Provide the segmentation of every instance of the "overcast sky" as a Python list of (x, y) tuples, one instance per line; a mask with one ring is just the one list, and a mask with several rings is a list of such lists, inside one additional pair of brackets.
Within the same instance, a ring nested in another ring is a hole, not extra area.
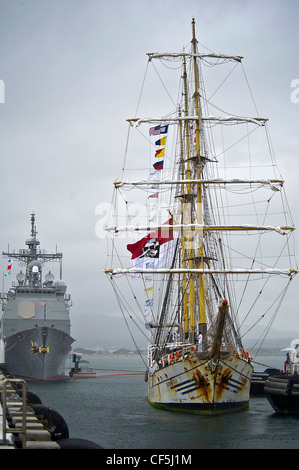
[[(71, 311), (72, 334), (79, 346), (102, 346), (108, 337), (113, 336), (112, 323), (126, 334), (122, 320), (116, 317), (119, 308), (103, 272), (106, 248), (105, 240), (97, 238), (95, 231), (98, 215), (94, 212), (99, 203), (111, 201), (114, 180), (119, 173), (124, 153), (127, 128), (126, 119), (134, 115), (146, 64), (146, 51), (180, 51), (191, 39), (191, 19), (196, 18), (198, 40), (213, 51), (244, 56), (243, 63), (261, 116), (270, 118), (269, 125), (278, 166), (287, 184), (286, 188), (295, 223), (299, 227), (298, 186), (299, 164), (299, 91), (291, 87), (299, 77), (298, 55), (299, 41), (298, 23), (299, 13), (299, 0), (183, 0), (0, 0), (0, 78), (5, 87), (5, 99), (0, 99), (0, 144), (1, 166), (0, 171), (1, 217), (0, 250), (23, 248), (30, 231), (30, 212), (35, 211), (38, 236), (43, 249), (63, 251), (63, 278), (74, 301)], [(289, 309), (281, 320), (276, 320), (275, 327), (299, 331), (298, 278), (289, 293)], [(6, 269), (6, 260), (2, 259), (2, 271)]]

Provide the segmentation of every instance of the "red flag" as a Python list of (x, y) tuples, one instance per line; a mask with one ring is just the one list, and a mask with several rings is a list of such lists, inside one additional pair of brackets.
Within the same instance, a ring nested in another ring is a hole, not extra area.
[(154, 164), (153, 165), (154, 169), (157, 170), (162, 170), (164, 165), (164, 160), (157, 162)]
[[(131, 259), (134, 259), (143, 255), (144, 255), (143, 250), (145, 246), (149, 240), (153, 240), (158, 241), (160, 246), (165, 243), (173, 240), (173, 231), (167, 228), (163, 229), (161, 228), (156, 231), (151, 232), (140, 240), (133, 244), (127, 245), (127, 249), (132, 253)], [(171, 225), (174, 223), (172, 218), (163, 225)]]

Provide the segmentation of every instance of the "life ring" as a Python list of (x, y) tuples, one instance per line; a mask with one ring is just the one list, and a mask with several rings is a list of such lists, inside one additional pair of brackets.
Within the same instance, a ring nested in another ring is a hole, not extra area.
[(247, 350), (245, 353), (245, 359), (248, 359), (249, 355)]
[(173, 354), (169, 354), (168, 358), (169, 362), (173, 362), (174, 360), (174, 355)]
[(177, 361), (180, 357), (180, 353), (181, 352), (177, 351), (175, 353), (175, 358)]
[(196, 352), (196, 347), (195, 346), (191, 346), (191, 350), (192, 354), (194, 352)]
[(243, 348), (242, 347), (241, 352), (241, 356), (243, 359), (245, 352)]

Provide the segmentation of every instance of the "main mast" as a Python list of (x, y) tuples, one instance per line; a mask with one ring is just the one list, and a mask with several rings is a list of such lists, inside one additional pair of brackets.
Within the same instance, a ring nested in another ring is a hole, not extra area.
[[(193, 55), (194, 76), (195, 90), (194, 94), (195, 102), (195, 113), (198, 117), (195, 130), (196, 140), (196, 179), (202, 179), (201, 168), (202, 164), (200, 152), (200, 120), (199, 93), (198, 72), (196, 52), (197, 52), (197, 42), (195, 34), (195, 21), (193, 17), (192, 22), (192, 33)], [(199, 327), (202, 331), (204, 339), (206, 338), (206, 324), (205, 301), (205, 294), (203, 280), (203, 276), (199, 274)], [(202, 185), (197, 185), (197, 216), (199, 224), (203, 224), (202, 197)], [(204, 244), (203, 235), (203, 231), (200, 237), (201, 243), (198, 252), (198, 268), (203, 269)]]
[[(185, 274), (184, 276), (183, 289), (183, 295), (186, 300), (183, 304), (184, 308), (184, 315), (185, 337), (194, 342), (196, 329), (195, 318), (195, 284), (194, 276), (191, 274), (188, 281)], [(194, 219), (192, 186), (190, 183), (186, 183), (186, 194), (181, 194), (181, 203), (182, 225), (194, 224)], [(182, 233), (182, 251), (183, 263), (187, 260), (190, 268), (193, 269), (194, 265), (193, 236), (194, 232), (189, 230), (186, 232), (183, 228)], [(190, 138), (189, 131), (189, 121), (185, 120), (185, 127), (186, 151), (186, 161), (185, 180), (189, 181), (192, 178), (191, 173)], [(187, 81), (186, 62), (184, 57), (183, 66), (184, 95), (185, 97), (185, 115), (188, 116), (188, 92)]]
[[(182, 179), (186, 180), (186, 191), (182, 193), (181, 198), (182, 225), (194, 224), (196, 220), (199, 225), (203, 226), (202, 194), (202, 185), (196, 184), (196, 192), (193, 192), (193, 186), (190, 182), (192, 179), (192, 172), (191, 163), (193, 161), (195, 177), (197, 181), (202, 179), (201, 168), (200, 141), (200, 123), (201, 119), (199, 101), (199, 90), (197, 60), (197, 41), (195, 35), (195, 22), (193, 18), (192, 25), (192, 37), (194, 84), (194, 94), (195, 122), (195, 154), (191, 158), (190, 143), (190, 132), (189, 120), (185, 119), (186, 155), (186, 165), (185, 174), (182, 174)], [(197, 275), (191, 272), (189, 275), (189, 281), (186, 280), (186, 274), (184, 274), (182, 288), (183, 286), (183, 310), (185, 337), (191, 342), (195, 342), (196, 334), (196, 298), (198, 298), (199, 318), (199, 328), (206, 339), (206, 332), (205, 295), (203, 278), (203, 274)], [(183, 265), (188, 259), (188, 266), (192, 271), (194, 268), (203, 269), (203, 255), (204, 251), (203, 230), (199, 232), (191, 229), (186, 230), (182, 230), (182, 249)], [(186, 61), (184, 56), (183, 61), (183, 73), (185, 105), (185, 117), (189, 115)]]

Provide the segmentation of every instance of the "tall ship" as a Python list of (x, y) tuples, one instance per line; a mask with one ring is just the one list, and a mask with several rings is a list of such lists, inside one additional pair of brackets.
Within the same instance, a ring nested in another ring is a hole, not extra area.
[[(193, 18), (191, 42), (179, 52), (149, 53), (135, 117), (128, 119), (128, 134), (121, 173), (115, 181), (110, 214), (105, 230), (111, 240), (105, 271), (116, 295), (119, 306), (132, 335), (144, 335), (148, 342), (147, 378), (149, 403), (157, 408), (203, 414), (213, 414), (242, 410), (248, 407), (254, 358), (246, 346), (246, 336), (252, 328), (264, 322), (265, 331), (271, 327), (297, 269), (291, 239), (295, 229), (285, 200), (284, 181), (278, 171), (270, 141), (267, 119), (259, 117), (242, 63), (242, 56), (213, 53), (207, 48), (200, 53)], [(231, 111), (245, 106), (245, 116)], [(258, 114), (248, 114), (258, 117), (246, 117), (248, 107)], [(243, 78), (243, 89), (239, 83), (239, 77)]]
[[(71, 296), (66, 293), (67, 287), (61, 278), (62, 272), (62, 253), (48, 253), (40, 248), (40, 243), (37, 237), (34, 212), (31, 216), (31, 235), (26, 241), (27, 248), (11, 252), (2, 252), (3, 256), (8, 258), (10, 267), (13, 260), (17, 260), (20, 266), (25, 266), (16, 274), (16, 282), (12, 281), (12, 286), (7, 293), (2, 293), (1, 298), (3, 313), (1, 323), (1, 339), (4, 344), (4, 366), (11, 375), (18, 377), (40, 379), (42, 380), (64, 375), (65, 360), (71, 349), (71, 345), (74, 341), (70, 334), (70, 326), (69, 309), (71, 305)], [(59, 262), (60, 266), (59, 279), (55, 280), (54, 275), (50, 270), (43, 275), (46, 263)]]

